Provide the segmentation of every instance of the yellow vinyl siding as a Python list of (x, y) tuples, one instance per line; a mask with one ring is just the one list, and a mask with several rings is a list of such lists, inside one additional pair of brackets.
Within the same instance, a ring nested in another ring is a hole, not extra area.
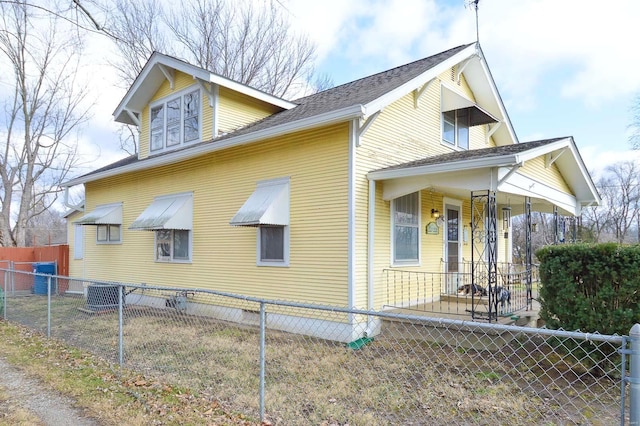
[(224, 87), (219, 87), (218, 114), (218, 130), (219, 134), (229, 133), (240, 128), (257, 121), (279, 111), (279, 108), (256, 99)]
[[(355, 185), (356, 197), (356, 292), (355, 305), (367, 307), (368, 251), (368, 201), (369, 185), (366, 174), (370, 171), (392, 165), (451, 152), (452, 148), (441, 143), (440, 83), (436, 82), (421, 97), (416, 109), (413, 92), (385, 108), (361, 139), (361, 146), (356, 149), (356, 181)], [(391, 202), (381, 200), (383, 183), (376, 182), (375, 250), (373, 263), (375, 295), (374, 309), (380, 309), (386, 303), (385, 282), (382, 270), (391, 266), (391, 221), (390, 210)], [(433, 202), (429, 191), (422, 191), (421, 246), (421, 261), (419, 267), (405, 267), (399, 269), (438, 273), (442, 272), (442, 260), (444, 245), (443, 226), (438, 235), (427, 235), (425, 231), (427, 223), (431, 221), (430, 213), (434, 203), (442, 213), (443, 209), (442, 200), (447, 194), (433, 193)], [(486, 126), (478, 126), (470, 129), (470, 145), (474, 148), (485, 147)], [(462, 200), (461, 220), (464, 225), (470, 222), (470, 200)], [(462, 246), (463, 259), (471, 259), (471, 243)], [(443, 73), (440, 78), (446, 78), (448, 73)], [(464, 93), (472, 99), (472, 94)]]
[(555, 164), (553, 164), (547, 168), (545, 158), (543, 155), (534, 159), (527, 161), (524, 166), (519, 169), (518, 173), (538, 181), (550, 187), (568, 194), (572, 194), (572, 192)]
[[(280, 108), (224, 87), (218, 87), (217, 104), (218, 134), (228, 133), (280, 111)], [(214, 118), (214, 109), (210, 104), (209, 97), (202, 88), (195, 84), (192, 76), (176, 71), (173, 90), (167, 80), (162, 83), (150, 101), (149, 104), (174, 96), (177, 92), (200, 89), (201, 99), (201, 127), (202, 141), (210, 140), (218, 136), (213, 134)], [(141, 115), (140, 138), (140, 158), (146, 158), (149, 154), (150, 125), (149, 120), (150, 109), (148, 104), (143, 110)]]
[[(88, 242), (85, 253), (87, 276), (94, 278), (212, 289), (261, 297), (346, 306), (347, 302), (348, 138), (347, 124), (297, 134), (211, 154), (170, 166), (118, 176), (87, 184), (87, 209), (110, 202), (123, 202), (123, 240), (121, 245), (98, 245)], [(230, 226), (229, 221), (255, 189), (257, 181), (290, 176), (290, 267), (256, 267), (256, 228)], [(159, 263), (154, 261), (154, 232), (130, 231), (128, 227), (156, 196), (193, 191), (193, 250), (191, 263)], [(109, 262), (100, 261), (108, 256)]]

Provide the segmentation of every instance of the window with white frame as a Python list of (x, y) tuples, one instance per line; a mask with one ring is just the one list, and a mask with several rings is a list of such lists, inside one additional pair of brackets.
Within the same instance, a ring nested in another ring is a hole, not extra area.
[(117, 243), (121, 243), (121, 225), (109, 224), (100, 224), (96, 226), (96, 241), (102, 244)]
[(442, 136), (443, 142), (461, 149), (469, 149), (469, 138), (470, 116), (469, 109), (461, 109), (457, 110), (447, 111), (442, 113)]
[(420, 202), (419, 191), (393, 200), (392, 207), (393, 233), (393, 264), (416, 264), (419, 262), (420, 216)]
[(200, 108), (200, 90), (198, 89), (180, 95), (176, 97), (170, 98), (158, 104), (152, 105), (150, 112), (150, 151), (156, 151), (173, 148), (183, 144), (199, 140), (201, 127), (200, 122), (201, 109)]
[(84, 243), (84, 230), (83, 225), (79, 224), (74, 224), (74, 259), (83, 259)]
[(263, 225), (258, 228), (258, 264), (263, 265), (283, 265), (288, 263), (288, 226), (269, 226)]
[(190, 230), (181, 230), (163, 229), (155, 231), (156, 261), (162, 261), (172, 262), (175, 261), (190, 261)]

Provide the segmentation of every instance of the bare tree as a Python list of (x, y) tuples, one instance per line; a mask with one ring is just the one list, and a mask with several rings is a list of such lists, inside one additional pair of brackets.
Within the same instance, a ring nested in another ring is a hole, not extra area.
[(116, 0), (113, 8), (107, 11), (108, 23), (108, 33), (112, 38), (121, 54), (119, 58), (109, 62), (119, 73), (121, 79), (126, 89), (131, 84), (142, 69), (150, 56), (155, 51), (168, 52), (168, 45), (164, 36), (164, 14), (162, 3), (158, 0), (131, 1), (127, 0)]
[[(270, 1), (265, 2), (220, 0), (186, 0), (163, 8), (158, 0), (140, 0), (134, 3), (123, 0), (118, 0), (117, 7), (109, 11), (110, 21), (108, 33), (113, 36), (123, 57), (117, 66), (126, 83), (131, 83), (153, 51), (158, 50), (195, 64), (223, 76), (280, 97), (298, 97), (313, 90), (313, 62), (315, 58), (315, 47), (306, 36), (294, 33), (282, 8), (278, 2)], [(171, 40), (162, 37), (167, 32)]]
[(629, 127), (631, 130), (631, 134), (629, 140), (631, 144), (633, 149), (640, 149), (640, 94), (638, 94), (635, 99), (635, 101), (631, 109), (632, 115), (632, 122)]
[(26, 244), (28, 223), (49, 208), (57, 198), (60, 183), (77, 162), (74, 132), (88, 117), (88, 111), (82, 107), (86, 92), (76, 79), (78, 68), (79, 53), (82, 46), (75, 31), (62, 31), (59, 27), (59, 14), (38, 15), (32, 5), (23, 0), (16, 0), (10, 3), (0, 3), (0, 61), (7, 65), (12, 83), (11, 93), (4, 97), (4, 113), (2, 117), (2, 144), (0, 148), (0, 181), (1, 187), (0, 246), (22, 246)]
[(607, 167), (606, 171), (608, 175), (599, 189), (606, 202), (610, 215), (610, 221), (611, 229), (615, 238), (618, 243), (623, 243), (639, 211), (640, 193), (640, 171), (637, 164), (632, 161), (623, 161)]
[(637, 221), (640, 210), (640, 169), (634, 161), (622, 161), (605, 168), (603, 176), (598, 179), (596, 186), (602, 198), (602, 205), (595, 207), (588, 207), (583, 212), (583, 227), (589, 230), (594, 239), (599, 242), (612, 241), (620, 243), (627, 242), (631, 239), (636, 240), (630, 234), (633, 229), (637, 229)]
[(33, 217), (28, 221), (28, 225), (26, 229), (26, 246), (38, 246), (58, 244), (63, 244), (67, 242), (67, 231), (66, 222), (61, 212), (52, 208), (44, 210), (42, 214)]

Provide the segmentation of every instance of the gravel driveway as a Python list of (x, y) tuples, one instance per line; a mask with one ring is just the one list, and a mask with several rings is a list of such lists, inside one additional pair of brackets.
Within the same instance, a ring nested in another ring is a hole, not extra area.
[(12, 406), (18, 406), (30, 412), (41, 420), (41, 424), (55, 426), (63, 425), (86, 426), (96, 426), (100, 423), (83, 415), (82, 411), (74, 407), (74, 401), (70, 398), (61, 395), (46, 388), (41, 382), (29, 377), (0, 357), (0, 371), (1, 377), (0, 386), (8, 396), (8, 401), (0, 406), (0, 417), (4, 410), (10, 410)]

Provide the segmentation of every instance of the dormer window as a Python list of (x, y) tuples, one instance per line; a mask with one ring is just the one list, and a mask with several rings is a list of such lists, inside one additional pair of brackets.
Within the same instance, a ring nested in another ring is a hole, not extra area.
[(150, 110), (150, 151), (157, 152), (166, 149), (170, 149), (191, 142), (199, 140), (201, 131), (200, 120), (201, 111), (200, 106), (200, 90), (194, 90), (163, 101), (152, 106)]

